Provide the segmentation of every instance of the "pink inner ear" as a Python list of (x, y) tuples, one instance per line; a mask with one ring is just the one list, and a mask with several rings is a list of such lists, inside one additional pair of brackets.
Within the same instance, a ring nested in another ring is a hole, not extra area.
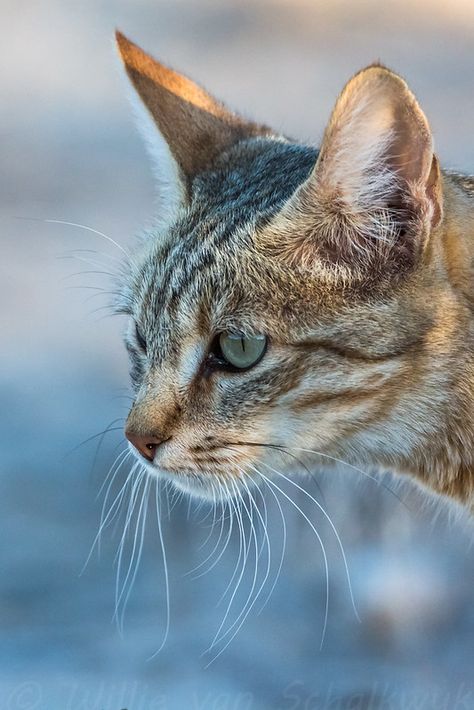
[[(402, 79), (383, 67), (373, 66), (359, 73), (346, 85), (337, 102), (326, 130), (320, 156), (312, 177), (315, 195), (321, 199), (339, 200), (347, 211), (357, 214), (366, 209), (399, 207), (410, 205), (410, 209), (417, 211), (416, 200), (438, 199), (438, 191), (430, 189), (430, 179), (436, 183), (438, 172), (432, 173), (433, 151), (431, 132), (427, 120), (412, 93)], [(438, 214), (442, 208), (438, 204), (431, 211)], [(419, 204), (420, 210), (425, 211), (425, 205)]]
[(391, 153), (389, 158), (398, 174), (407, 182), (417, 183), (420, 181), (427, 182), (430, 174), (433, 155), (433, 145), (431, 133), (426, 119), (418, 105), (413, 101), (407, 100), (395, 107), (394, 138)]
[(326, 131), (318, 161), (312, 173), (274, 221), (269, 239), (270, 249), (288, 262), (310, 268), (319, 264), (331, 264), (340, 272), (345, 269), (376, 278), (377, 273), (400, 275), (415, 265), (424, 249), (432, 228), (438, 224), (442, 213), (441, 179), (437, 162), (433, 155), (431, 134), (428, 123), (415, 98), (401, 78), (379, 65), (363, 70), (349, 82), (337, 102)]

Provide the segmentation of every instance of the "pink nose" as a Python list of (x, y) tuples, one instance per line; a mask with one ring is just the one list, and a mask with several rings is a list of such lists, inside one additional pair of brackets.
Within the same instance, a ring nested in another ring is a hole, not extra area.
[(159, 446), (166, 441), (167, 441), (172, 437), (164, 438), (159, 438), (153, 435), (145, 435), (137, 434), (132, 431), (126, 430), (125, 433), (127, 438), (143, 457), (152, 462), (155, 456), (156, 451)]

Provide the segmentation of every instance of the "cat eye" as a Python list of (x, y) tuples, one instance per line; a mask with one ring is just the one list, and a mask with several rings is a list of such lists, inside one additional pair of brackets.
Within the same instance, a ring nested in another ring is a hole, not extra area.
[(224, 332), (216, 336), (211, 354), (213, 358), (213, 365), (225, 369), (232, 371), (244, 371), (256, 365), (262, 358), (265, 353), (267, 345), (267, 339), (265, 335), (245, 336), (228, 332)]
[(147, 346), (147, 345), (146, 341), (139, 328), (137, 324), (135, 324), (135, 334), (136, 340), (140, 348), (143, 352), (146, 352)]

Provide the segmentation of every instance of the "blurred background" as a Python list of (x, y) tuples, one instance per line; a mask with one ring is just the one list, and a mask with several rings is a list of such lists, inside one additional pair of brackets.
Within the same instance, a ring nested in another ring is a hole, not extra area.
[[(207, 542), (213, 514), (181, 501), (161, 510), (170, 585), (170, 630), (164, 649), (155, 657), (167, 625), (164, 571), (156, 523), (147, 526), (138, 574), (126, 608), (122, 635), (114, 621), (116, 557), (123, 521), (104, 530), (100, 558), (95, 550), (81, 575), (99, 526), (103, 496), (98, 493), (123, 444), (121, 426), (128, 409), (128, 367), (120, 335), (126, 323), (107, 314), (120, 250), (96, 233), (46, 220), (62, 220), (92, 227), (127, 248), (153, 217), (153, 182), (143, 147), (133, 125), (125, 83), (112, 41), (115, 26), (172, 66), (187, 73), (243, 113), (301, 139), (318, 143), (335, 98), (350, 74), (378, 58), (408, 78), (432, 124), (442, 165), (472, 173), (474, 162), (473, 120), (474, 4), (469, 0), (420, 0), (416, 1), (284, 0), (1, 0), (0, 225), (1, 392), (0, 461), (0, 707), (9, 710), (86, 710), (338, 708), (344, 709), (474, 708), (474, 557), (472, 524), (460, 512), (426, 499), (415, 487), (384, 478), (385, 488), (351, 470), (314, 474), (320, 490), (309, 479), (303, 484), (329, 512), (344, 544), (360, 623), (352, 607), (343, 561), (331, 526), (306, 494), (286, 488), (322, 537), (329, 559), (329, 608), (326, 634), (320, 650), (326, 595), (323, 555), (313, 530), (287, 499), (280, 498), (287, 525), (286, 552), (279, 580), (262, 612), (257, 602), (236, 637), (218, 658), (207, 650), (225, 615), (229, 594), (219, 603), (239, 559), (239, 538), (232, 532), (226, 553), (210, 572), (195, 579), (188, 572), (205, 560), (219, 541), (219, 524)], [(268, 520), (274, 556), (264, 601), (276, 573), (284, 533), (278, 506), (268, 496)], [(253, 564), (251, 558), (224, 628), (230, 628), (252, 586)], [(119, 491), (129, 470), (125, 464), (118, 472), (110, 494)], [(109, 434), (79, 444), (110, 426)], [(132, 533), (124, 557), (134, 548)]]

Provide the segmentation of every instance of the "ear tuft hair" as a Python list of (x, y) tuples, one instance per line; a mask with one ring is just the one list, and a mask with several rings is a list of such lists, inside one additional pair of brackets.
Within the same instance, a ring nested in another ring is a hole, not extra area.
[(286, 235), (277, 248), (286, 259), (309, 266), (318, 256), (336, 266), (372, 267), (375, 259), (391, 260), (394, 271), (402, 271), (417, 260), (424, 248), (430, 231), (438, 225), (442, 216), (441, 178), (437, 160), (433, 153), (432, 135), (426, 118), (406, 83), (397, 75), (378, 63), (362, 70), (349, 81), (338, 99), (325, 132), (320, 154), (312, 174), (289, 201), (275, 221)]

